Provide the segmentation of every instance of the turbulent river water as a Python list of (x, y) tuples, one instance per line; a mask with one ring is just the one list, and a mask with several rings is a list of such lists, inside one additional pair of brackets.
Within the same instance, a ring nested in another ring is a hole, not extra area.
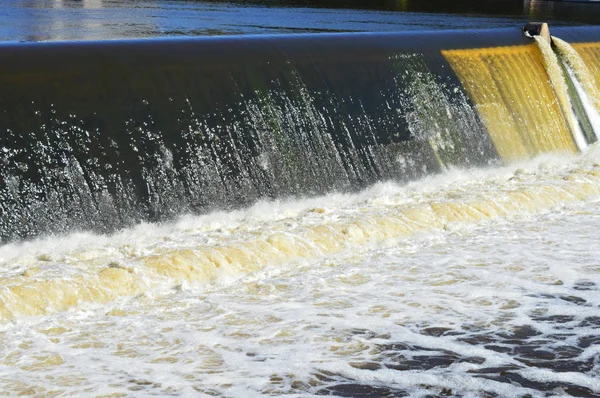
[(505, 168), (455, 170), (402, 186), (384, 182), (362, 193), (258, 204), (244, 211), (184, 217), (168, 225), (141, 225), (109, 237), (80, 233), (0, 247), (2, 321), (0, 339), (0, 383), (7, 395), (30, 394), (50, 396), (87, 394), (120, 396), (213, 395), (217, 396), (310, 395), (372, 396), (600, 396), (599, 332), (600, 282), (599, 246), (600, 152), (594, 147), (581, 157), (548, 156)]
[[(368, 142), (341, 170), (366, 159), (386, 159), (421, 178), (407, 183), (381, 181), (360, 192), (322, 195), (306, 190), (312, 197), (286, 196), (235, 210), (172, 217), (162, 223), (142, 223), (107, 235), (84, 230), (61, 235), (42, 235), (71, 212), (70, 207), (52, 209), (52, 200), (40, 201), (25, 224), (0, 245), (0, 396), (208, 396), (231, 397), (275, 396), (422, 397), (600, 397), (600, 154), (594, 129), (585, 137), (571, 109), (568, 88), (557, 84), (566, 76), (600, 76), (596, 43), (558, 44), (569, 57), (561, 65), (546, 42), (545, 67), (537, 46), (449, 49), (442, 54), (471, 97), (468, 103), (458, 87), (435, 86), (416, 54), (403, 55), (404, 75), (409, 101), (385, 108), (411, 126), (410, 134), (378, 158)], [(233, 34), (424, 30), (515, 27), (535, 15), (563, 25), (600, 21), (598, 4), (574, 5), (533, 0), (522, 2), (458, 1), (454, 12), (438, 2), (388, 1), (356, 2), (357, 9), (344, 9), (326, 0), (315, 10), (293, 1), (280, 8), (267, 1), (231, 2), (182, 1), (26, 0), (0, 4), (0, 40), (14, 42), (1, 48), (10, 56), (26, 41), (95, 40)], [(70, 134), (91, 135), (75, 123), (72, 130), (47, 128), (43, 121), (37, 136), (15, 121), (22, 141), (9, 139), (12, 131), (4, 125), (0, 175), (17, 209), (27, 215), (32, 206), (21, 189), (30, 177), (33, 198), (62, 187), (75, 200), (77, 191), (67, 184), (68, 171), (53, 166), (78, 156), (91, 162), (71, 169), (88, 178), (95, 170), (91, 155), (113, 159), (120, 171), (149, 159), (119, 157), (129, 144), (112, 142), (108, 156), (102, 140), (70, 143), (78, 149), (67, 152)], [(315, 109), (302, 86), (272, 102), (248, 110), (266, 120), (254, 134), (323, 135), (334, 112)], [(12, 70), (15, 87), (10, 101), (20, 104), (13, 120), (27, 115), (18, 84), (28, 81), (38, 94), (44, 75), (51, 115), (58, 83), (24, 58), (25, 74)], [(219, 157), (219, 150), (200, 158), (201, 148), (228, 148), (189, 139), (196, 152), (181, 152), (197, 163), (189, 181), (202, 181), (204, 169), (216, 171), (215, 181), (226, 186), (221, 163), (202, 162)], [(334, 146), (314, 147), (314, 138), (298, 140), (311, 155), (286, 164), (292, 172), (314, 161), (315, 171), (332, 156)], [(480, 153), (488, 167), (456, 168), (452, 160), (462, 154), (449, 138)], [(348, 148), (367, 130), (374, 138), (379, 133), (361, 104), (363, 114), (350, 124)], [(488, 159), (475, 141), (487, 137), (473, 111), (478, 110), (498, 153)], [(571, 89), (595, 94), (580, 100), (590, 109), (600, 101), (591, 79)], [(140, 174), (150, 197), (150, 180), (167, 184), (174, 174), (157, 174), (142, 168)], [(202, 117), (179, 117), (184, 130), (199, 135)], [(161, 151), (145, 153), (158, 165), (174, 156), (157, 140)], [(112, 79), (107, 94), (99, 94), (101, 106), (122, 83)], [(90, 198), (114, 177), (108, 174), (88, 191)], [(63, 80), (76, 92), (89, 76)], [(66, 95), (63, 110), (89, 98)], [(434, 174), (424, 179), (428, 155), (435, 162)], [(255, 166), (275, 174), (277, 166), (261, 160)], [(27, 174), (29, 167), (48, 171), (37, 179)], [(74, 44), (54, 44), (46, 48), (85, 49)], [(210, 195), (210, 185), (197, 185), (198, 196)], [(462, 123), (442, 123), (460, 115), (470, 116)], [(177, 80), (177, 72), (148, 80)], [(447, 87), (453, 94), (462, 107), (444, 97)], [(107, 109), (120, 111), (132, 103), (125, 101)], [(598, 116), (587, 111), (589, 124), (598, 125)], [(319, 169), (301, 181), (315, 183)], [(149, 132), (133, 142), (159, 138)], [(559, 77), (549, 82), (547, 65)], [(171, 188), (164, 184), (157, 192), (168, 195)], [(4, 227), (20, 217), (3, 217)], [(48, 116), (57, 127), (68, 123)], [(122, 138), (123, 131), (101, 130)], [(62, 72), (60, 56), (53, 67)], [(290, 82), (299, 81), (293, 68)], [(108, 170), (114, 165), (97, 161)]]

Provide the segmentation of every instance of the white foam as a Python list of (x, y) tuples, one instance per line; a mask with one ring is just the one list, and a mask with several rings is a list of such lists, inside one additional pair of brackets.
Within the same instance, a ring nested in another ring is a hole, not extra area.
[[(537, 330), (543, 343), (539, 349), (551, 352), (561, 346), (577, 346), (579, 339), (597, 334), (593, 325), (577, 326), (594, 316), (600, 302), (599, 289), (577, 290), (573, 287), (582, 280), (600, 284), (597, 237), (600, 220), (596, 198), (590, 198), (482, 221), (458, 224), (453, 228), (434, 228), (387, 241), (350, 244), (343, 251), (304, 257), (248, 272), (223, 271), (216, 284), (166, 283), (137, 296), (125, 296), (103, 303), (89, 303), (37, 317), (17, 318), (3, 324), (0, 333), (0, 382), (9, 393), (32, 391), (38, 395), (55, 391), (67, 395), (123, 393), (127, 395), (197, 395), (256, 396), (273, 395), (310, 396), (345, 382), (401, 390), (416, 396), (441, 393), (442, 388), (463, 396), (480, 396), (484, 390), (502, 396), (545, 395), (538, 390), (482, 378), (471, 372), (491, 367), (518, 366), (514, 372), (533, 381), (571, 383), (597, 392), (593, 373), (536, 370), (520, 361), (514, 353), (501, 352), (463, 340), (483, 335), (509, 334), (526, 324)], [(596, 148), (581, 159), (547, 157), (500, 170), (453, 171), (406, 185), (381, 184), (357, 195), (333, 195), (323, 198), (263, 203), (237, 212), (185, 217), (169, 225), (144, 225), (109, 236), (78, 234), (1, 247), (2, 272), (42, 266), (41, 278), (71, 277), (104, 268), (109, 261), (133, 267), (137, 275), (147, 275), (138, 259), (171, 250), (180, 251), (210, 242), (214, 245), (243, 242), (252, 237), (284, 232), (298, 236), (313, 226), (345, 223), (368, 216), (387, 216), (399, 207), (439, 202), (462, 203), (491, 193), (499, 198), (509, 192), (587, 180), (595, 170)], [(460, 358), (481, 358), (422, 370), (398, 370), (384, 367), (398, 362), (399, 354), (412, 361), (421, 356), (443, 355), (447, 349)], [(585, 362), (599, 353), (593, 344), (570, 359)], [(423, 331), (434, 326), (460, 334), (429, 335)], [(360, 363), (376, 363), (381, 369), (360, 368)], [(562, 322), (547, 320), (556, 315), (571, 317)], [(563, 341), (548, 337), (568, 332)]]

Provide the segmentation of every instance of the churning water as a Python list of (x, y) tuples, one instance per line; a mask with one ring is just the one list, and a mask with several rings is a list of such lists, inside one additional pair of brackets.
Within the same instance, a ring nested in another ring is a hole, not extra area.
[[(533, 44), (516, 30), (432, 34), (375, 34), (197, 39), (2, 45), (0, 170), (0, 396), (200, 396), (501, 397), (600, 396), (600, 150), (597, 141), (600, 80), (600, 31), (565, 28), (566, 41)], [(505, 26), (537, 9), (534, 1), (526, 1), (504, 17), (461, 18), (444, 15), (347, 11), (300, 8), (277, 9), (256, 0), (251, 8), (234, 3), (139, 1), (129, 8), (113, 0), (47, 1), (0, 5), (0, 40), (111, 39), (204, 34), (367, 30), (391, 31), (408, 24), (437, 29), (444, 20), (454, 27)], [(384, 2), (384, 9), (410, 11), (416, 2)]]
[(144, 225), (109, 236), (75, 234), (0, 247), (1, 281), (0, 383), (5, 394), (148, 396), (184, 395), (247, 396), (279, 395), (406, 396), (600, 396), (600, 268), (598, 243), (600, 184), (600, 153), (594, 146), (582, 157), (546, 157), (509, 167), (466, 171), (456, 170), (405, 185), (381, 184), (358, 194), (264, 203), (236, 212), (184, 217), (168, 225)]

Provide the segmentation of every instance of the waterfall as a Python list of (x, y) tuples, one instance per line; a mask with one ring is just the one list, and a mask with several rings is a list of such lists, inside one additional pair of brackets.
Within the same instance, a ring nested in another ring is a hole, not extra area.
[(314, 196), (335, 192), (354, 192), (380, 181), (405, 182), (450, 169), (514, 162), (549, 152), (576, 153), (595, 140), (583, 125), (597, 126), (598, 82), (592, 78), (600, 73), (593, 40), (599, 33), (589, 32), (585, 43), (574, 43), (570, 50), (554, 39), (566, 69), (565, 73), (548, 43), (538, 40), (537, 45), (512, 29), (459, 32), (295, 35), (69, 43), (0, 43), (0, 93), (0, 243), (84, 229), (108, 233), (142, 222), (165, 222), (184, 214), (236, 209), (267, 199)]
[(482, 117), (496, 149), (502, 159), (509, 162), (534, 156), (547, 152), (565, 151), (573, 153), (578, 150), (569, 131), (569, 125), (559, 106), (546, 73), (540, 53), (534, 45), (508, 47), (442, 51), (462, 82)]

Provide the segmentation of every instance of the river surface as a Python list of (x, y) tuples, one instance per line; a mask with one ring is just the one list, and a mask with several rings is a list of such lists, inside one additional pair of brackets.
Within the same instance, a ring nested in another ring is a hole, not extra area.
[(459, 0), (451, 2), (435, 0), (423, 1), (351, 1), (345, 2), (321, 0), (308, 2), (294, 1), (212, 1), (144, 0), (129, 1), (113, 0), (16, 0), (0, 2), (0, 41), (106, 40), (111, 39), (183, 36), (298, 33), (377, 31), (392, 31), (520, 27), (530, 20), (543, 20), (555, 25), (572, 25), (600, 23), (600, 4), (563, 3), (535, 0), (493, 0), (489, 1)]

